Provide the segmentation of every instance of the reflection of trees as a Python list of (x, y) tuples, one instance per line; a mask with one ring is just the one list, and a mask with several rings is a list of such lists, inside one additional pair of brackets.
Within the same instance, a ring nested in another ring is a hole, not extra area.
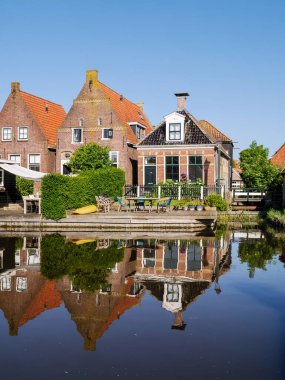
[(268, 262), (272, 259), (275, 252), (274, 248), (269, 244), (267, 240), (252, 240), (248, 239), (243, 241), (240, 241), (239, 246), (238, 255), (242, 263), (247, 263), (248, 265), (250, 278), (254, 278), (255, 268), (266, 270), (266, 266)]
[(58, 279), (67, 274), (75, 287), (87, 291), (94, 291), (106, 285), (106, 278), (109, 273), (111, 268), (115, 266), (116, 262), (120, 262), (123, 258), (123, 248), (117, 248), (117, 243), (115, 240), (109, 248), (97, 249), (97, 243), (94, 242), (78, 245), (65, 241), (64, 237), (59, 235), (44, 236), (41, 245), (41, 271), (43, 275), (49, 279)]

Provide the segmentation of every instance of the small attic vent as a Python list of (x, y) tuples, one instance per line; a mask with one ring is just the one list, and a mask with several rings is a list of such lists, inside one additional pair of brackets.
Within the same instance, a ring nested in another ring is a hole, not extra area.
[(121, 93), (120, 97), (120, 101), (123, 101), (124, 99), (124, 97)]
[(48, 113), (49, 109), (49, 107), (47, 103), (45, 106), (45, 112)]
[(89, 80), (89, 90), (91, 93), (93, 85), (93, 80)]

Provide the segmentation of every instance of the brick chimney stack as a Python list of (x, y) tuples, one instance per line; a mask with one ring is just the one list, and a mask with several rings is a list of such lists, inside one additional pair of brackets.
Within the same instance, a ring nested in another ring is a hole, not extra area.
[(189, 93), (175, 93), (175, 95), (177, 98), (177, 111), (181, 111), (185, 109), (186, 109), (186, 102), (187, 98), (189, 95)]
[(20, 83), (18, 82), (11, 82), (11, 93), (15, 93), (20, 91)]
[(94, 86), (96, 86), (98, 81), (98, 70), (87, 70), (86, 73), (86, 81), (88, 84), (90, 89)]

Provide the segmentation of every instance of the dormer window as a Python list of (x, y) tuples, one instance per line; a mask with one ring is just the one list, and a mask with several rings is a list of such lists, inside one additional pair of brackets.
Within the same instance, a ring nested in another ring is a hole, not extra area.
[(81, 118), (79, 120), (79, 127), (83, 127), (84, 125), (84, 120), (85, 119)]
[(166, 141), (169, 142), (183, 142), (185, 138), (185, 116), (179, 113), (175, 112), (165, 117), (166, 125)]
[(181, 140), (181, 123), (169, 123), (169, 140)]
[(139, 123), (129, 123), (131, 127), (133, 132), (138, 140), (142, 140), (145, 136), (145, 127)]

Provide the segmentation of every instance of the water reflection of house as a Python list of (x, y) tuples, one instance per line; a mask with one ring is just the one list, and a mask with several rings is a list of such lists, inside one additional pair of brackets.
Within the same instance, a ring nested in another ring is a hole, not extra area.
[(182, 311), (209, 287), (212, 281), (216, 282), (215, 287), (220, 291), (218, 279), (224, 263), (226, 254), (229, 252), (229, 245), (227, 239), (222, 239), (218, 242), (214, 239), (197, 239), (189, 241), (185, 240), (161, 241), (155, 240), (149, 241), (145, 240), (137, 241), (137, 270), (135, 276), (135, 281), (144, 284), (149, 291), (159, 300), (162, 302), (162, 307), (174, 314), (174, 321), (172, 328), (184, 329), (185, 325), (183, 319)]
[(21, 239), (9, 238), (4, 238), (0, 239), (0, 245), (2, 254), (3, 270), (0, 274), (0, 309), (2, 309), (9, 324), (9, 331), (10, 335), (17, 335), (20, 327), (46, 310), (59, 306), (61, 302), (60, 295), (56, 292), (54, 282), (46, 280), (40, 273), (40, 238), (30, 238)]
[(63, 301), (73, 320), (77, 327), (78, 332), (84, 337), (84, 348), (87, 350), (96, 350), (96, 341), (102, 336), (112, 323), (133, 306), (140, 304), (142, 296), (142, 292), (133, 297), (134, 293), (134, 279), (129, 275), (135, 272), (136, 264), (136, 256), (131, 248), (126, 248), (123, 261), (117, 263), (110, 273), (107, 279), (108, 285), (93, 293), (87, 292), (81, 292), (80, 289), (75, 289), (67, 276), (57, 282), (57, 289), (61, 294)]

